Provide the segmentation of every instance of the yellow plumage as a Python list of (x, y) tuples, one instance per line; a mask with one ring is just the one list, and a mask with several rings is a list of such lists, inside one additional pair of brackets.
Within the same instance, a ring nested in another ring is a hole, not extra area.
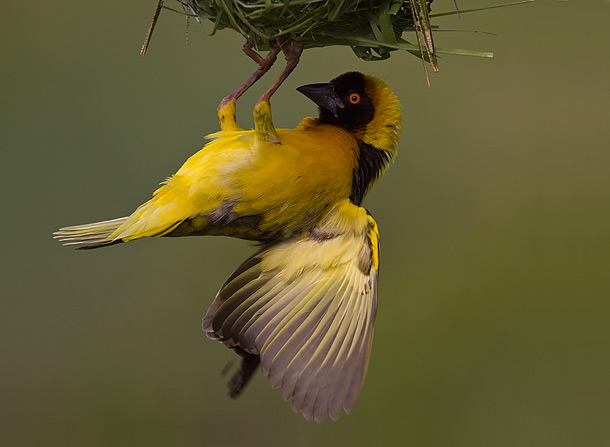
[[(178, 236), (194, 234), (210, 234), (231, 236), (254, 240), (260, 240), (289, 235), (316, 224), (338, 201), (350, 194), (352, 172), (356, 164), (357, 142), (351, 134), (335, 126), (302, 126), (295, 129), (277, 129), (278, 143), (257, 140), (257, 130), (233, 130), (221, 131), (208, 136), (212, 141), (186, 161), (183, 166), (154, 193), (152, 199), (139, 207), (135, 212), (124, 220), (117, 220), (118, 227), (106, 238), (111, 241), (121, 240), (126, 241), (148, 236)], [(99, 230), (95, 225), (63, 228), (58, 234), (60, 239), (68, 238), (77, 230), (83, 232)], [(67, 240), (68, 244), (89, 243), (83, 240)], [(265, 115), (256, 122), (271, 120)]]
[(54, 236), (66, 244), (89, 249), (150, 236), (225, 235), (259, 242), (260, 250), (241, 264), (222, 287), (202, 322), (207, 336), (222, 341), (242, 357), (241, 368), (230, 384), (231, 396), (238, 396), (259, 364), (273, 387), (281, 387), (283, 398), (292, 400), (293, 409), (319, 422), (329, 416), (335, 420), (342, 410), (350, 411), (362, 386), (370, 353), (377, 302), (377, 280), (379, 261), (379, 236), (376, 222), (360, 204), (365, 194), (393, 158), (398, 141), (400, 105), (387, 85), (375, 78), (357, 73), (347, 73), (328, 83), (300, 87), (300, 91), (320, 105), (320, 118), (306, 118), (296, 129), (274, 129), (269, 102), (259, 103), (254, 111), (255, 130), (244, 130), (235, 123), (235, 101), (229, 102), (219, 109), (220, 131), (207, 137), (212, 140), (193, 156), (153, 194), (153, 198), (139, 207), (128, 217), (86, 225), (63, 228)]

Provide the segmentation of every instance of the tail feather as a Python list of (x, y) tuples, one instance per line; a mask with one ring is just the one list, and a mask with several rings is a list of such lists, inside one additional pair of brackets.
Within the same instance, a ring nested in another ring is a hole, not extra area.
[(65, 227), (54, 233), (54, 237), (67, 246), (77, 246), (78, 249), (91, 249), (114, 244), (122, 242), (122, 240), (110, 239), (111, 235), (126, 221), (127, 217), (104, 221), (81, 225)]

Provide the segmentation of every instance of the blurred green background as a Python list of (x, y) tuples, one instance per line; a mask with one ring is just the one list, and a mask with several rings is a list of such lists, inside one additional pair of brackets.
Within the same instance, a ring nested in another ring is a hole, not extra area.
[[(5, 1), (0, 20), (2, 176), (0, 354), (0, 444), (7, 446), (335, 446), (339, 445), (476, 446), (545, 446), (610, 445), (610, 98), (609, 77), (610, 1), (551, 1), (436, 20), (443, 28), (489, 31), (499, 34), (437, 33), (437, 46), (495, 51), (494, 60), (445, 56), (428, 90), (419, 59), (395, 52), (390, 60), (376, 63), (359, 61), (347, 47), (307, 50), (297, 70), (272, 100), (277, 126), (293, 127), (316, 107), (294, 89), (305, 83), (326, 81), (347, 70), (362, 70), (389, 81), (405, 107), (404, 131), (398, 160), (364, 202), (379, 224), (382, 240), (382, 264), (375, 341), (367, 380), (353, 413), (322, 425), (303, 420), (259, 374), (239, 401), (229, 400), (221, 371), (234, 355), (202, 334), (199, 321), (225, 278), (253, 249), (242, 241), (219, 238), (152, 239), (86, 253), (60, 246), (50, 235), (57, 227), (123, 216), (149, 197), (155, 186), (204, 144), (203, 136), (216, 130), (215, 105), (255, 68), (240, 51), (242, 37), (229, 30), (210, 38), (194, 23), (186, 47), (184, 17), (164, 11), (145, 59), (137, 56), (156, 2)], [(240, 122), (251, 126), (250, 110), (257, 97), (279, 71), (281, 64), (240, 102)], [(453, 9), (453, 1), (436, 0), (434, 12)], [(462, 9), (485, 5), (485, 1), (461, 0)]]

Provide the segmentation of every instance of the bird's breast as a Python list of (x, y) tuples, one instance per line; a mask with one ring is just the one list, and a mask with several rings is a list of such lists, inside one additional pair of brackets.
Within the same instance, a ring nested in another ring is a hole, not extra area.
[(358, 156), (358, 143), (349, 133), (333, 126), (320, 125), (302, 129), (277, 129), (279, 143), (256, 141), (254, 131), (221, 132), (213, 136), (214, 140), (187, 161), (183, 166), (158, 192), (148, 208), (163, 204), (165, 198), (180, 198), (171, 202), (179, 205), (179, 214), (184, 216), (181, 224), (169, 235), (218, 234), (263, 241), (278, 237), (286, 237), (312, 228), (320, 222), (335, 205), (349, 196), (352, 188), (352, 179)]
[(279, 143), (267, 143), (260, 146), (250, 168), (238, 174), (244, 196), (242, 201), (236, 205), (235, 210), (239, 215), (250, 215), (255, 214), (263, 216), (261, 223), (262, 231), (284, 226), (287, 231), (295, 230), (299, 231), (320, 221), (332, 206), (349, 196), (357, 154), (357, 143), (347, 132), (328, 126), (318, 126), (303, 130), (278, 129)]

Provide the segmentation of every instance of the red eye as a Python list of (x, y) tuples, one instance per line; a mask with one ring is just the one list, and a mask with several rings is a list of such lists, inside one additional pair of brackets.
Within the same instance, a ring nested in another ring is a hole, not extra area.
[(360, 95), (356, 94), (357, 93), (353, 93), (349, 95), (349, 99), (350, 103), (354, 104), (358, 104), (360, 101)]

